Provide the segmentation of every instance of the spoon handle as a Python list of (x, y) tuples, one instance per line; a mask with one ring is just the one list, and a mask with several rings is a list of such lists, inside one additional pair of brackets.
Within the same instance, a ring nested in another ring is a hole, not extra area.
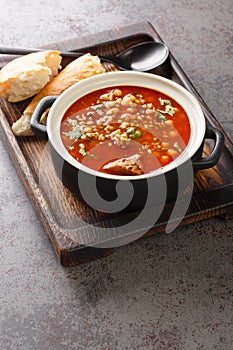
[[(25, 55), (31, 53), (39, 52), (43, 51), (47, 51), (50, 49), (43, 49), (25, 48), (18, 48), (4, 47), (0, 47), (0, 54), (19, 55)], [(85, 53), (77, 52), (60, 52), (61, 56), (66, 57), (70, 57), (77, 58), (84, 54)]]
[[(44, 49), (26, 48), (4, 47), (0, 47), (0, 55), (2, 54), (15, 55), (26, 55), (32, 53), (44, 51), (48, 51), (50, 49)], [(118, 58), (117, 56), (113, 57), (106, 57), (98, 55), (99, 59), (103, 62), (103, 61), (111, 63), (115, 65), (119, 68), (124, 70), (124, 67), (121, 66), (120, 62), (118, 62)], [(60, 55), (63, 57), (77, 58), (85, 54), (84, 52), (80, 52), (64, 51), (65, 52), (60, 52)]]

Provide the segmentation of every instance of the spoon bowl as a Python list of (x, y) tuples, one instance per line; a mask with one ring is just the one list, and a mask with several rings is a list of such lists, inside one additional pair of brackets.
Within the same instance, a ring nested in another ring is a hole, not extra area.
[(107, 61), (112, 62), (122, 70), (130, 70), (139, 71), (143, 72), (152, 70), (157, 68), (162, 65), (168, 60), (169, 54), (169, 49), (164, 43), (156, 42), (150, 41), (152, 42), (145, 42), (130, 47), (123, 51), (115, 57), (101, 57), (101, 59)]

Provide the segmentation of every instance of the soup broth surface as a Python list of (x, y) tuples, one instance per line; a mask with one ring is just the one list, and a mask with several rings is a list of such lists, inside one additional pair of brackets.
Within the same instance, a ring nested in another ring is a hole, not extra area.
[(61, 122), (60, 133), (64, 145), (73, 158), (94, 170), (115, 175), (138, 175), (148, 173), (168, 164), (178, 157), (187, 145), (190, 138), (190, 125), (188, 117), (183, 107), (172, 98), (156, 90), (138, 86), (120, 86), (104, 88), (90, 93), (77, 100), (66, 112)]

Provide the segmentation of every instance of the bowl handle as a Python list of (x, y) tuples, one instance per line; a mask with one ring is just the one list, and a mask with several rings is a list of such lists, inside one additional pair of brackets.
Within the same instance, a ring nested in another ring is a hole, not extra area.
[(204, 139), (213, 139), (215, 142), (213, 149), (211, 153), (211, 154), (204, 158), (202, 158), (196, 161), (193, 161), (193, 166), (194, 170), (208, 169), (209, 168), (213, 167), (218, 161), (221, 155), (224, 145), (224, 137), (221, 131), (209, 125), (206, 128), (205, 136)]
[(46, 96), (48, 97), (44, 97), (38, 104), (34, 111), (30, 121), (30, 127), (33, 132), (38, 136), (43, 139), (47, 140), (48, 138), (46, 125), (44, 125), (40, 124), (40, 120), (42, 116), (42, 115), (46, 110), (48, 108), (52, 106), (52, 105), (58, 97), (59, 96)]

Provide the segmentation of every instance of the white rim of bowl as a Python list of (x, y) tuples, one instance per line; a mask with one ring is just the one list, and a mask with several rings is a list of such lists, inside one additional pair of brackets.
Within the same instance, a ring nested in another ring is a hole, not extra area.
[[(192, 158), (203, 142), (205, 133), (206, 125), (204, 115), (200, 106), (196, 98), (186, 89), (177, 83), (166, 78), (149, 73), (126, 71), (108, 72), (84, 79), (76, 83), (62, 93), (54, 103), (50, 109), (47, 121), (47, 130), (49, 141), (58, 154), (67, 162), (76, 168), (92, 175), (104, 178), (119, 180), (138, 180), (153, 177), (160, 174), (164, 174), (176, 168)], [(170, 163), (149, 173), (140, 175), (130, 176), (111, 175), (91, 169), (74, 159), (69, 153), (62, 142), (60, 135), (60, 125), (62, 118), (69, 107), (77, 100), (83, 96), (93, 91), (107, 87), (121, 86), (124, 85), (141, 86), (163, 92), (177, 101), (185, 110), (188, 116), (190, 122), (191, 132), (190, 138), (188, 144), (182, 153)]]

